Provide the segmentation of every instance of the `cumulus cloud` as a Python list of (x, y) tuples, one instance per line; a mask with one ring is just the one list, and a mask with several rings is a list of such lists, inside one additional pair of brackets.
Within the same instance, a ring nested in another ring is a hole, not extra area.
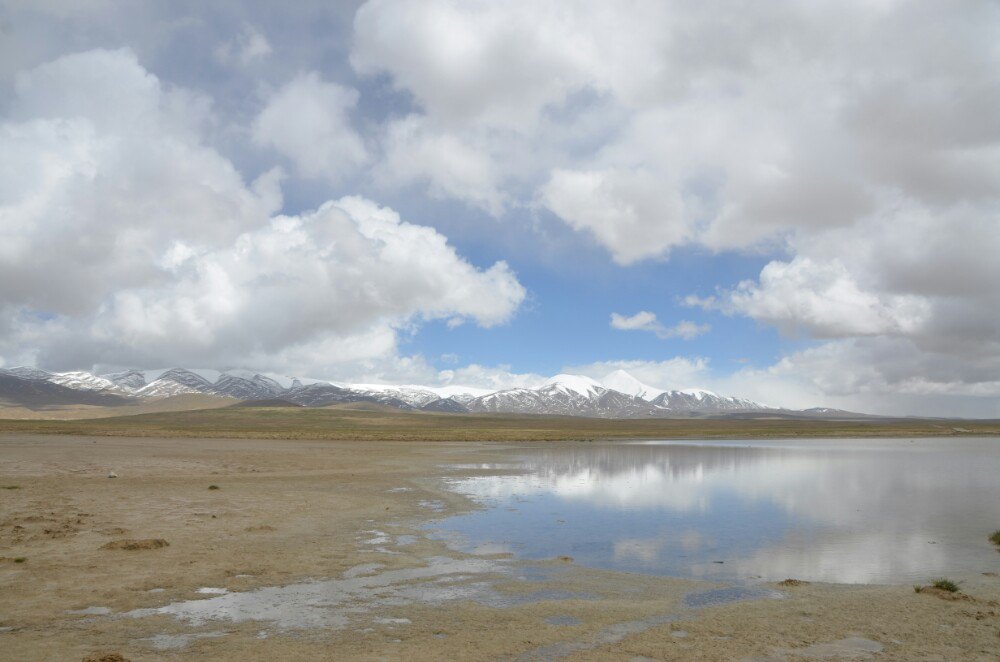
[[(344, 197), (298, 215), (276, 215), (281, 203), (279, 171), (269, 171), (248, 186), (230, 162), (202, 141), (202, 127), (211, 117), (206, 100), (166, 85), (143, 69), (132, 52), (99, 50), (64, 57), (20, 75), (10, 116), (0, 124), (0, 151), (9, 156), (0, 167), (0, 351), (6, 362), (33, 362), (52, 367), (85, 367), (97, 363), (125, 365), (247, 365), (266, 369), (299, 368), (322, 374), (330, 364), (394, 360), (398, 332), (428, 319), (465, 319), (487, 327), (507, 322), (525, 296), (525, 290), (503, 261), (481, 270), (463, 259), (435, 229), (405, 222), (392, 210), (360, 197)], [(308, 76), (291, 84), (309, 86), (319, 81)]]
[[(987, 209), (966, 206), (933, 213), (913, 204), (900, 206), (890, 214), (870, 217), (848, 227), (834, 229), (792, 242), (795, 258), (767, 263), (756, 281), (747, 281), (708, 297), (689, 297), (687, 303), (750, 317), (794, 335), (826, 340), (806, 353), (790, 355), (774, 367), (784, 376), (790, 375), (792, 366), (812, 375), (812, 384), (820, 390), (813, 401), (822, 401), (821, 392), (842, 397), (845, 383), (874, 399), (866, 408), (878, 407), (894, 392), (916, 394), (916, 391), (973, 395), (993, 392), (1000, 348), (1000, 293), (990, 284), (1000, 279), (1000, 265), (990, 257), (1000, 250), (1000, 226), (989, 220)], [(818, 363), (819, 355), (837, 358)], [(903, 410), (898, 402), (892, 405), (897, 413)], [(829, 376), (820, 378), (820, 365)]]
[[(835, 1), (754, 3), (636, 0), (623, 7), (590, 3), (369, 0), (360, 7), (298, 2), (293, 13), (255, 6), (213, 5), (190, 21), (151, 3), (14, 3), (0, 12), (13, 29), (0, 42), (0, 150), (0, 354), (12, 361), (33, 346), (49, 357), (56, 336), (88, 335), (119, 303), (116, 292), (153, 292), (173, 300), (178, 281), (208, 286), (208, 263), (237, 264), (223, 253), (241, 240), (254, 251), (290, 230), (275, 225), (282, 202), (282, 172), (270, 169), (275, 154), (287, 160), (289, 175), (314, 181), (286, 184), (299, 232), (311, 236), (329, 215), (346, 214), (348, 234), (361, 234), (356, 216), (340, 207), (322, 212), (323, 187), (361, 181), (405, 209), (415, 193), (462, 201), (501, 220), (528, 217), (521, 229), (555, 223), (590, 239), (622, 267), (699, 253), (736, 251), (765, 257), (761, 274), (742, 283), (707, 281), (690, 302), (759, 321), (803, 340), (786, 364), (740, 371), (733, 387), (772, 383), (777, 392), (839, 399), (841, 382), (895, 407), (889, 391), (903, 388), (914, 399), (950, 392), (976, 399), (992, 392), (991, 361), (1000, 354), (1000, 224), (1000, 53), (995, 46), (1000, 7), (986, 0), (961, 3)], [(427, 316), (489, 324), (490, 315), (464, 308), (406, 313), (392, 302), (364, 328), (338, 330), (321, 352), (359, 356), (354, 368), (367, 375), (437, 375), (415, 356), (408, 363), (396, 354), (397, 336)], [(320, 346), (306, 342), (254, 351), (253, 357), (308, 363)], [(60, 57), (67, 45), (131, 44), (138, 51), (103, 51)], [(790, 372), (823, 365), (830, 378), (794, 380)], [(499, 300), (514, 300), (495, 275)], [(224, 324), (200, 330), (225, 337)], [(239, 144), (249, 134), (261, 150)]]
[(611, 314), (611, 327), (620, 330), (638, 330), (651, 332), (663, 339), (678, 337), (689, 340), (709, 331), (711, 326), (707, 324), (697, 324), (685, 319), (670, 327), (663, 325), (652, 312), (641, 311), (631, 316), (626, 316), (616, 313)]
[(358, 91), (331, 82), (323, 81), (316, 71), (299, 75), (275, 92), (253, 124), (253, 140), (261, 145), (272, 147), (294, 163), (298, 172), (305, 177), (322, 178), (336, 181), (352, 173), (368, 161), (369, 156), (363, 140), (351, 125), (350, 113), (358, 101)]
[[(996, 257), (1000, 244), (1000, 54), (994, 46), (1000, 11), (995, 3), (974, 2), (955, 8), (916, 2), (836, 2), (768, 4), (637, 2), (613, 16), (584, 2), (533, 12), (528, 3), (490, 4), (434, 2), (410, 4), (379, 0), (368, 3), (357, 15), (354, 63), (358, 72), (387, 74), (396, 87), (412, 93), (426, 121), (445, 128), (460, 141), (504, 128), (506, 140), (479, 140), (476, 153), (493, 165), (492, 178), (516, 205), (521, 194), (599, 244), (621, 265), (666, 258), (678, 247), (777, 254), (755, 278), (708, 296), (698, 291), (688, 302), (748, 317), (792, 335), (817, 340), (810, 358), (826, 351), (840, 358), (822, 364), (832, 377), (809, 380), (816, 398), (841, 396), (840, 380), (884, 403), (895, 388), (972, 394), (992, 392), (993, 376), (979, 369), (1000, 352), (1000, 306)], [(568, 142), (547, 129), (554, 117), (564, 130), (591, 137), (591, 142)], [(785, 358), (808, 374), (817, 363), (798, 353)], [(520, 44), (533, 55), (530, 64), (506, 50)], [(533, 154), (535, 170), (524, 169), (520, 148)], [(415, 26), (412, 39), (399, 38), (402, 25)], [(517, 75), (526, 84), (510, 90), (504, 82)], [(887, 347), (898, 347), (909, 358), (897, 361)], [(512, 170), (530, 177), (511, 187)], [(779, 361), (774, 373), (790, 377)]]
[[(356, 15), (352, 63), (361, 75), (386, 75), (395, 87), (411, 94), (421, 112), (411, 122), (432, 126), (475, 152), (490, 195), (507, 196), (508, 207), (526, 201), (551, 212), (566, 225), (593, 238), (620, 265), (667, 258), (679, 247), (775, 254), (757, 278), (694, 302), (752, 318), (797, 336), (821, 340), (850, 339), (905, 343), (923, 359), (911, 362), (914, 379), (926, 361), (952, 361), (959, 381), (972, 387), (980, 379), (967, 359), (995, 355), (1000, 342), (996, 255), (1000, 233), (1000, 53), (994, 45), (1000, 10), (994, 2), (973, 2), (954, 7), (916, 2), (841, 2), (745, 4), (636, 1), (620, 12), (581, 2), (538, 8), (536, 3), (466, 3), (371, 0)], [(427, 174), (426, 184), (439, 195), (471, 198), (446, 175)], [(589, 140), (567, 140), (566, 135), (586, 135)]]
[(918, 296), (884, 295), (863, 289), (849, 270), (838, 259), (827, 263), (818, 263), (807, 257), (797, 257), (790, 262), (776, 261), (770, 263), (762, 270), (758, 281), (742, 281), (735, 290), (724, 293), (722, 300), (712, 297), (704, 299), (692, 295), (686, 298), (687, 303), (710, 309), (719, 308), (727, 312), (743, 314), (776, 326), (792, 335), (802, 331), (811, 336), (824, 338), (913, 332), (923, 323), (929, 311), (926, 302)]

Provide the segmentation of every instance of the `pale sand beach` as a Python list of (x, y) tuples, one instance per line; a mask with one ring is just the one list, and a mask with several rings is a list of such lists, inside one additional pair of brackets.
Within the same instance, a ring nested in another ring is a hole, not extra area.
[(991, 660), (1000, 656), (1000, 578), (980, 573), (951, 577), (962, 582), (960, 596), (916, 593), (911, 586), (808, 584), (759, 586), (749, 599), (721, 604), (705, 598), (718, 584), (583, 568), (569, 558), (527, 562), (502, 554), (464, 554), (426, 536), (424, 525), (436, 518), (478, 507), (445, 487), (441, 479), (464, 467), (502, 460), (506, 445), (477, 442), (450, 443), (124, 438), (8, 434), (0, 442), (0, 660), (129, 659), (289, 660), (294, 659), (449, 659), (778, 660), (782, 659)]

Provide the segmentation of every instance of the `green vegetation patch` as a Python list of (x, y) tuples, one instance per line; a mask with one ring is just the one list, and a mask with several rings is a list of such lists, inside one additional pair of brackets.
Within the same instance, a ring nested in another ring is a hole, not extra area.
[(953, 593), (959, 591), (959, 586), (957, 583), (945, 578), (941, 578), (934, 581), (931, 585), (935, 588)]

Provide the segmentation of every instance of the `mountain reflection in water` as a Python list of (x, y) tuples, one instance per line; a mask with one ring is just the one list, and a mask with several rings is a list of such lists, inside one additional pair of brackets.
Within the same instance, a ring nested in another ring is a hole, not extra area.
[(485, 509), (431, 523), (431, 527), (463, 549), (488, 552), (509, 551), (528, 559), (570, 556), (583, 565), (628, 571), (725, 580), (794, 578), (847, 583), (896, 583), (922, 581), (939, 574), (958, 575), (1000, 570), (1000, 556), (986, 538), (1000, 523), (1000, 439), (943, 439), (939, 440), (821, 440), (778, 442), (672, 442), (551, 445), (511, 451), (523, 474), (468, 477), (451, 481), (451, 488), (485, 505)]

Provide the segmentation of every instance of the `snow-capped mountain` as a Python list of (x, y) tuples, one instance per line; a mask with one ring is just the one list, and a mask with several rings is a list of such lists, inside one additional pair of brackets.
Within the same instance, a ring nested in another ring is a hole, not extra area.
[(198, 393), (205, 394), (215, 394), (214, 385), (202, 376), (192, 371), (179, 368), (173, 368), (165, 372), (153, 381), (135, 392), (137, 396), (147, 398), (155, 398), (172, 397), (177, 395)]
[(73, 372), (55, 373), (48, 377), (48, 381), (77, 390), (98, 391), (112, 392), (124, 395), (128, 394), (129, 390), (120, 386), (114, 382), (106, 378), (94, 375), (90, 373), (81, 371)]
[(308, 407), (319, 407), (347, 403), (367, 402), (405, 409), (416, 409), (413, 406), (387, 393), (377, 393), (358, 391), (348, 387), (327, 383), (312, 383), (291, 388), (283, 392), (279, 397), (284, 400)]
[(702, 389), (691, 389), (679, 391), (666, 391), (652, 399), (651, 403), (664, 409), (676, 411), (740, 411), (769, 409), (769, 407), (750, 400), (724, 396)]
[(13, 367), (0, 369), (3, 374), (25, 379), (47, 381), (53, 374), (46, 371), (31, 367)]
[(82, 405), (95, 406), (117, 406), (130, 403), (131, 399), (112, 392), (87, 388), (76, 388), (53, 381), (54, 374), (32, 369), (0, 369), (0, 405), (36, 409), (45, 409), (53, 407)]
[(3, 373), (35, 381), (42, 381), (63, 386), (67, 388), (79, 391), (104, 391), (124, 395), (129, 393), (128, 389), (122, 388), (107, 378), (98, 376), (88, 372), (79, 371), (56, 373), (52, 373), (35, 368), (27, 367), (17, 367), (2, 370)]
[(487, 389), (459, 386), (432, 387), (415, 385), (350, 384), (342, 386), (356, 392), (378, 399), (392, 398), (402, 401), (415, 408), (422, 408), (438, 400), (452, 400), (462, 404), (466, 403), (475, 398), (492, 393)]
[[(610, 382), (627, 388), (631, 393), (612, 388), (608, 384), (578, 375), (558, 375), (534, 390), (523, 388), (495, 392), (472, 400), (464, 404), (468, 410), (474, 412), (542, 414), (620, 418), (657, 417), (662, 416), (737, 410), (759, 410), (765, 408), (751, 401), (720, 397), (707, 391), (664, 391), (646, 386), (624, 371), (618, 371), (610, 376)], [(641, 396), (656, 394), (651, 400)]]
[(445, 413), (501, 413), (626, 418), (637, 418), (720, 414), (768, 410), (764, 405), (748, 400), (723, 396), (702, 389), (664, 390), (643, 383), (622, 369), (615, 371), (599, 380), (580, 375), (560, 374), (533, 388), (519, 388), (495, 391), (452, 385), (440, 387), (413, 385), (347, 384), (278, 376), (272, 377), (245, 371), (223, 372), (177, 368), (161, 371), (130, 370), (104, 375), (81, 372), (51, 373), (33, 368), (0, 369), (10, 379), (39, 384), (52, 384), (72, 392), (86, 392), (120, 396), (122, 402), (165, 398), (188, 394), (201, 394), (231, 398), (242, 401), (267, 401), (282, 400), (308, 407), (367, 402), (401, 409)]
[(102, 376), (106, 379), (129, 392), (133, 393), (146, 386), (147, 382), (145, 374), (141, 371), (135, 370), (128, 370), (122, 372), (107, 374)]
[[(263, 400), (278, 397), (287, 391), (276, 380), (260, 374), (247, 375), (243, 374), (222, 373), (212, 382), (202, 373), (180, 368), (174, 368), (164, 372), (153, 381), (133, 391), (138, 397), (153, 398), (170, 397), (185, 394), (203, 394), (234, 398), (240, 400)], [(120, 375), (131, 374), (134, 381), (138, 383), (138, 377), (143, 375), (137, 371), (131, 371)]]
[(223, 373), (212, 386), (214, 394), (236, 398), (242, 400), (263, 400), (277, 397), (286, 390), (276, 381), (260, 374), (256, 374), (249, 378), (231, 374)]
[(419, 408), (432, 402), (442, 399), (440, 395), (424, 387), (410, 386), (390, 386), (366, 384), (355, 384), (350, 386), (351, 390), (371, 397), (378, 400), (389, 398), (401, 401), (414, 408)]
[(641, 398), (650, 401), (665, 391), (663, 390), (643, 383), (624, 370), (620, 369), (610, 373), (601, 379), (601, 384), (605, 387), (623, 393)]
[(535, 389), (522, 388), (500, 391), (476, 398), (464, 404), (470, 412), (536, 414), (603, 417), (634, 417), (655, 415), (655, 409), (642, 399), (607, 388), (595, 380), (575, 375), (558, 375)]

